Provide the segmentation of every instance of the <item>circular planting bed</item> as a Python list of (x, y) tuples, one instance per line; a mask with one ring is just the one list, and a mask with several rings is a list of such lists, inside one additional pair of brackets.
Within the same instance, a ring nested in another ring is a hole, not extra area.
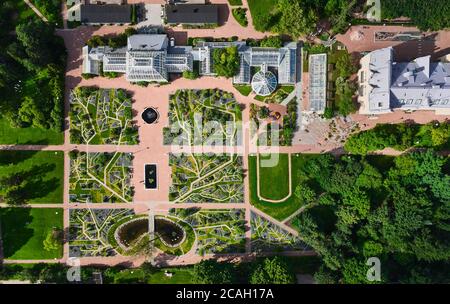
[(159, 117), (159, 114), (155, 109), (150, 107), (145, 109), (142, 114), (142, 118), (147, 124), (151, 124), (156, 123)]

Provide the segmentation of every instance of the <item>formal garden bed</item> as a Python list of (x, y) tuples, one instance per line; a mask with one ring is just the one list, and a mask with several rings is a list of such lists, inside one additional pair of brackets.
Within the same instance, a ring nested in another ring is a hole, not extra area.
[(138, 143), (138, 132), (137, 128), (133, 123), (132, 102), (131, 98), (127, 92), (121, 89), (100, 89), (92, 87), (78, 87), (71, 92), (70, 101), (71, 105), (70, 114), (70, 135), (71, 143), (78, 144), (103, 144), (130, 145)]
[(310, 250), (310, 248), (298, 237), (285, 230), (268, 220), (252, 212), (251, 215), (251, 247), (253, 252), (272, 252), (295, 251), (299, 251)]
[(114, 256), (118, 253), (116, 249), (118, 247), (114, 240), (114, 233), (112, 233), (113, 237), (111, 238), (111, 231), (114, 231), (113, 227), (116, 227), (122, 223), (128, 221), (135, 216), (133, 209), (70, 209), (70, 216), (69, 241), (69, 256), (74, 257)]
[(281, 114), (276, 112), (271, 112), (267, 106), (258, 106), (255, 104), (250, 104), (250, 118), (252, 123), (252, 127), (250, 131), (252, 137), (258, 135), (257, 144), (260, 146), (291, 146), (294, 135), (298, 129), (297, 122), (297, 112), (298, 106), (296, 97), (289, 102), (287, 106), (287, 113), (282, 118), (282, 123), (279, 123)]
[(169, 107), (169, 126), (164, 129), (164, 144), (189, 145), (225, 145), (229, 146), (242, 144), (238, 140), (238, 132), (241, 132), (241, 126), (242, 118), (241, 105), (237, 103), (232, 93), (230, 93), (216, 89), (210, 89), (206, 90), (179, 90), (174, 94), (170, 96)]
[(295, 88), (295, 86), (289, 85), (285, 85), (283, 86), (278, 86), (278, 87), (271, 95), (267, 96), (261, 96), (259, 95), (255, 96), (255, 100), (260, 101), (266, 103), (271, 103), (278, 104), (284, 101), (285, 98), (289, 96), (289, 94), (293, 92)]
[(3, 254), (5, 259), (22, 260), (30, 259), (34, 260), (41, 259), (55, 259), (62, 258), (63, 254), (62, 243), (62, 239), (55, 239), (55, 243), (44, 244), (49, 235), (52, 236), (54, 232), (61, 232), (63, 228), (63, 209), (59, 208), (0, 208), (1, 237), (3, 246)]
[(131, 184), (132, 172), (133, 172), (132, 165), (133, 155), (130, 153), (89, 153), (72, 151), (70, 154), (70, 186), (69, 191), (71, 203), (113, 203), (117, 202), (126, 203), (132, 201), (134, 193), (134, 188)]
[(169, 162), (172, 172), (172, 183), (169, 190), (169, 200), (178, 203), (242, 203), (244, 199), (243, 172), (242, 165), (242, 157), (236, 155), (220, 154), (211, 155), (205, 154), (170, 154), (169, 158)]
[(64, 153), (60, 151), (22, 151), (4, 150), (0, 152), (0, 201), (10, 204), (15, 205), (27, 203), (41, 203), (55, 204), (63, 202)]
[(196, 252), (201, 255), (206, 254), (235, 253), (245, 252), (245, 210), (241, 209), (232, 209), (210, 210), (195, 208), (187, 209), (171, 209), (168, 215), (179, 219), (191, 226), (195, 233), (197, 239)]

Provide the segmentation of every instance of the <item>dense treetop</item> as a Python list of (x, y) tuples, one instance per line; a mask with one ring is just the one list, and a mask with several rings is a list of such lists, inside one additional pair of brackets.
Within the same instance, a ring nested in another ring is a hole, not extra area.
[[(309, 162), (301, 172), (305, 185), (315, 192), (313, 207), (299, 215), (293, 223), (301, 232), (302, 238), (320, 254), (325, 266), (316, 277), (323, 282), (368, 283), (366, 276), (368, 268), (365, 263), (369, 257), (378, 257), (382, 264), (382, 281), (387, 282), (418, 282), (425, 278), (432, 281), (439, 281), (450, 257), (450, 179), (446, 165), (449, 160), (430, 151), (407, 154), (394, 158), (383, 156), (362, 158), (354, 156), (344, 156), (336, 161), (332, 155), (323, 155)], [(432, 275), (427, 274), (427, 270), (433, 268), (442, 269)]]

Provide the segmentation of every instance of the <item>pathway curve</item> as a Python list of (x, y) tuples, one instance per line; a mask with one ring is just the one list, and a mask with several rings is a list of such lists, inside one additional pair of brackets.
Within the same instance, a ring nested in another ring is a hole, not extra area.
[(272, 203), (280, 203), (286, 201), (292, 194), (292, 181), (291, 158), (291, 154), (288, 154), (288, 184), (289, 182), (288, 194), (284, 197), (280, 199), (277, 200), (264, 198), (261, 194), (260, 173), (260, 153), (259, 153), (257, 154), (256, 155), (256, 169), (257, 189), (257, 193), (258, 197), (260, 200)]

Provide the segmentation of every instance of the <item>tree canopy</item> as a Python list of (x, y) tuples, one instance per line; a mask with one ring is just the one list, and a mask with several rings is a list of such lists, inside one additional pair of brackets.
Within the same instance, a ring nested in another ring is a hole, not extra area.
[(55, 36), (53, 26), (38, 20), (32, 20), (27, 23), (16, 25), (16, 36), (8, 37), (0, 48), (0, 60), (2, 64), (0, 70), (0, 114), (9, 119), (14, 127), (26, 127), (31, 126), (62, 131), (64, 87), (65, 48), (62, 38)]
[[(445, 268), (450, 256), (450, 242), (448, 235), (450, 228), (450, 177), (445, 170), (447, 159), (437, 155), (431, 151), (423, 151), (399, 156), (394, 159), (383, 156), (362, 158), (354, 156), (344, 156), (339, 160), (330, 155), (323, 155), (307, 163), (301, 174), (315, 186), (319, 196), (314, 206), (298, 216), (293, 223), (301, 231), (303, 240), (322, 256), (325, 267), (316, 276), (325, 282), (336, 281), (346, 283), (369, 283), (366, 278), (368, 267), (365, 263), (369, 257), (378, 257), (382, 265), (382, 282), (411, 282), (427, 276), (424, 270), (428, 268)], [(427, 277), (435, 282), (442, 279), (439, 272)]]
[(214, 49), (213, 53), (214, 71), (218, 76), (223, 76), (228, 78), (232, 77), (236, 75), (238, 71), (240, 62), (239, 54), (235, 46), (231, 46), (226, 48)]

